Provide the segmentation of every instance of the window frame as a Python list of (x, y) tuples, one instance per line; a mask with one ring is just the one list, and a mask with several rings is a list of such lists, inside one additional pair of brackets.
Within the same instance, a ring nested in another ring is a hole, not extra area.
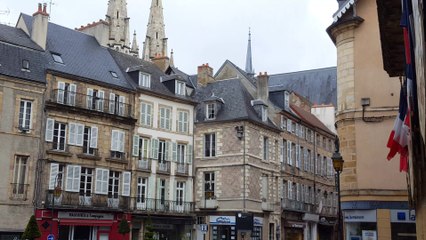
[[(215, 193), (215, 184), (216, 186), (215, 172), (204, 172), (204, 186), (203, 190), (204, 199), (214, 199), (216, 198)], [(208, 176), (208, 180), (207, 178)]]
[[(209, 158), (211, 158), (216, 157), (217, 153), (216, 145), (216, 133), (207, 133), (205, 134), (204, 135), (204, 157)], [(208, 150), (208, 155), (207, 153)]]
[(206, 104), (206, 120), (212, 120), (216, 119), (217, 110), (217, 106), (216, 106), (217, 104), (213, 102), (211, 102)]
[[(22, 130), (23, 131), (29, 131), (32, 127), (32, 109), (33, 101), (24, 99), (21, 99), (20, 102), (19, 114), (18, 119), (18, 128)], [(29, 115), (28, 113), (29, 110)], [(28, 105), (29, 103), (29, 107)], [(28, 120), (27, 118), (28, 116)]]
[(186, 86), (185, 82), (177, 80), (175, 82), (175, 93), (176, 95), (185, 96), (186, 94)]
[(151, 88), (151, 75), (147, 73), (140, 71), (139, 70), (138, 82), (138, 86), (140, 87), (147, 88)]

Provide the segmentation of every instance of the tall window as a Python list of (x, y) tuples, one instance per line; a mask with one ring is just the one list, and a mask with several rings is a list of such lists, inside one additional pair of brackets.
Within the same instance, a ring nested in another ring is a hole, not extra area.
[(124, 131), (118, 130), (112, 130), (111, 147), (111, 157), (116, 158), (123, 158), (124, 156), (124, 141), (125, 135)]
[(142, 138), (144, 137), (140, 138), (139, 139), (139, 160), (147, 160), (149, 158), (149, 154), (150, 140), (147, 138)]
[(263, 160), (267, 161), (268, 159), (269, 161), (269, 141), (268, 137), (263, 137)]
[(165, 204), (166, 192), (166, 180), (164, 179), (160, 179), (159, 182), (159, 194), (160, 204)]
[(166, 159), (167, 161), (168, 151), (168, 143), (165, 141), (161, 140), (159, 141), (158, 156), (158, 161), (161, 163), (165, 163)]
[(25, 193), (25, 183), (26, 179), (27, 169), (28, 156), (22, 156), (18, 155), (15, 159), (14, 169), (12, 187), (12, 192), (14, 196), (20, 195)]
[(186, 111), (178, 111), (178, 116), (177, 129), (178, 127), (177, 131), (183, 133), (187, 133), (188, 131), (188, 117), (189, 113)]
[(261, 181), (262, 179), (262, 197), (264, 200), (268, 200), (269, 195), (268, 186), (268, 177), (267, 175), (263, 175)]
[(56, 122), (54, 123), (53, 138), (53, 145), (52, 149), (56, 150), (65, 151), (66, 135), (66, 125), (62, 123)]
[(31, 118), (32, 106), (32, 102), (27, 100), (21, 100), (20, 103), (19, 122), (19, 129), (27, 131), (30, 130), (31, 126)]
[(87, 108), (93, 110), (102, 111), (103, 113), (104, 109), (104, 91), (88, 88), (87, 91)]
[(148, 179), (146, 178), (139, 177), (137, 181), (137, 207), (140, 208), (145, 208), (146, 206), (147, 191), (148, 187), (147, 185)]
[(186, 145), (182, 144), (177, 144), (177, 160), (178, 164), (184, 164), (185, 162)]
[(180, 81), (176, 81), (175, 90), (175, 94), (184, 96), (185, 94), (186, 87), (184, 82)]
[(74, 106), (75, 105), (76, 91), (76, 86), (77, 85), (68, 83), (62, 82), (58, 82), (57, 98), (57, 102), (63, 104)]
[(84, 129), (83, 142), (83, 152), (84, 154), (93, 155), (95, 154), (95, 150), (97, 147), (98, 128), (96, 127), (87, 127), (87, 125)]
[(147, 74), (148, 73), (139, 72), (139, 85), (140, 87), (149, 88), (151, 87), (151, 75)]
[(119, 179), (120, 173), (116, 171), (109, 171), (109, 175), (108, 190), (108, 198), (112, 198), (116, 199), (118, 198), (119, 188)]
[(109, 113), (117, 115), (124, 116), (126, 112), (125, 105), (125, 101), (126, 101), (124, 96), (120, 96), (116, 94), (112, 93), (110, 93), (109, 104)]
[(206, 105), (206, 116), (207, 120), (212, 120), (216, 118), (216, 104), (214, 103), (210, 103)]
[(159, 127), (162, 129), (171, 130), (171, 108), (167, 107), (160, 107), (159, 112), (160, 117), (159, 115), (160, 122)]
[(204, 195), (205, 199), (213, 199), (215, 196), (215, 173), (213, 172), (205, 172), (204, 175)]
[(85, 205), (91, 205), (91, 200), (90, 200), (92, 189), (92, 178), (93, 170), (89, 168), (83, 167), (81, 169), (80, 182), (80, 186), (79, 195), (81, 196), (80, 199), (80, 204)]
[(205, 142), (204, 147), (205, 153), (205, 157), (215, 157), (216, 155), (216, 140), (215, 133), (208, 133), (210, 134), (205, 134)]
[(152, 104), (144, 102), (141, 102), (141, 112), (140, 121), (141, 125), (146, 126), (152, 126), (152, 111), (153, 107)]
[(185, 182), (178, 181), (177, 183), (176, 181), (176, 201), (178, 206), (183, 206), (184, 200), (185, 202), (184, 196), (184, 192)]

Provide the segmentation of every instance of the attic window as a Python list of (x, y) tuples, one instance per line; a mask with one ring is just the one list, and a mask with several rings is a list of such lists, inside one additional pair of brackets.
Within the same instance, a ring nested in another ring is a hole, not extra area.
[(285, 91), (284, 94), (284, 105), (286, 110), (290, 109), (289, 108), (290, 103), (290, 99), (289, 92)]
[(208, 103), (206, 106), (206, 119), (209, 120), (214, 120), (216, 117), (216, 103)]
[(64, 64), (63, 60), (60, 54), (54, 53), (52, 53), (53, 60), (57, 63), (59, 63)]
[(146, 73), (140, 72), (139, 73), (139, 86), (142, 87), (146, 88), (150, 88), (151, 84), (151, 75)]
[(20, 70), (24, 71), (28, 71), (29, 73), (30, 64), (29, 60), (24, 60), (26, 59), (22, 60), (22, 69)]
[(185, 94), (185, 89), (186, 87), (184, 82), (180, 81), (176, 81), (175, 88), (175, 94), (184, 96)]
[(111, 75), (115, 78), (118, 78), (118, 76), (116, 72), (112, 71), (110, 71)]

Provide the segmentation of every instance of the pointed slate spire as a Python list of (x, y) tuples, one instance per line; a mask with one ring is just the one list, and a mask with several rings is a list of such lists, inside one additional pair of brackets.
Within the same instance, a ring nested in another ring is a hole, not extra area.
[(146, 37), (143, 48), (143, 60), (149, 60), (155, 57), (161, 56), (162, 57), (167, 57), (168, 52), (167, 49), (167, 39), (165, 35), (165, 27), (163, 13), (162, 0), (152, 0), (149, 18), (148, 21)]
[(247, 51), (246, 59), (246, 63), (245, 70), (247, 74), (254, 76), (254, 71), (252, 63), (252, 59), (251, 42), (251, 32), (249, 27), (249, 35)]
[(133, 56), (138, 57), (139, 57), (139, 47), (137, 43), (136, 31), (134, 31), (132, 44), (131, 51), (130, 51)]
[(127, 16), (127, 4), (126, 0), (109, 0), (108, 4), (108, 8), (106, 18), (106, 22), (108, 22), (110, 30), (109, 33), (109, 39), (108, 46), (120, 52), (129, 53), (130, 49), (130, 44), (129, 23), (129, 19)]

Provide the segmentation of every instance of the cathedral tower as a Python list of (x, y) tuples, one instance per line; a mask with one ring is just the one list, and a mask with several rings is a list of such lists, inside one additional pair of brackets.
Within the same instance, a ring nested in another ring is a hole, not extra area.
[(148, 22), (147, 29), (146, 37), (143, 48), (143, 60), (150, 60), (156, 57), (167, 57), (167, 39), (165, 35), (165, 29), (163, 13), (162, 0), (152, 0)]
[(129, 19), (127, 16), (127, 4), (126, 0), (109, 0), (108, 5), (108, 9), (105, 21), (109, 23), (109, 35), (108, 46), (118, 51), (126, 53), (130, 53), (130, 44), (129, 23)]

